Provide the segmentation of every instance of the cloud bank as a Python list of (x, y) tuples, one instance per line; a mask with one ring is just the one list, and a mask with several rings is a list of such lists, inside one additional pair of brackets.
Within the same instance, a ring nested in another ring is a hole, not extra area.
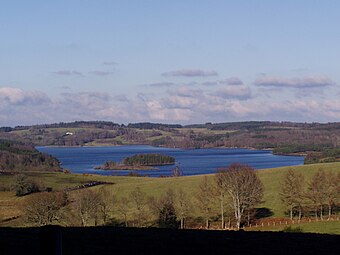
[[(20, 88), (8, 87), (0, 87), (0, 126), (10, 126), (43, 123), (52, 123), (62, 121), (87, 120), (111, 120), (119, 123), (140, 122), (145, 121), (171, 123), (201, 123), (209, 121), (216, 122), (251, 120), (306, 121), (310, 122), (317, 121), (340, 121), (340, 101), (335, 97), (324, 100), (316, 97), (288, 99), (284, 97), (277, 99), (260, 96), (255, 92), (253, 87), (238, 83), (237, 85), (220, 85), (216, 87), (176, 86), (163, 86), (163, 93), (128, 95), (119, 94), (115, 95), (104, 92), (66, 92), (51, 96), (39, 91), (24, 90)], [(155, 85), (162, 88), (163, 84)], [(301, 84), (301, 80), (297, 83)]]
[(298, 88), (308, 88), (325, 87), (330, 86), (335, 84), (333, 81), (326, 77), (322, 76), (314, 76), (299, 78), (284, 78), (268, 76), (264, 76), (264, 77), (256, 79), (253, 83), (258, 86), (273, 87), (277, 87)]

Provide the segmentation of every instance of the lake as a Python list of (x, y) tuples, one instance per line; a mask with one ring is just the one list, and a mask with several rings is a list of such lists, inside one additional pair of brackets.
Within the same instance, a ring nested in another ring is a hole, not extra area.
[[(53, 155), (62, 163), (62, 167), (69, 170), (73, 173), (82, 173), (112, 175), (127, 175), (130, 171), (104, 170), (94, 170), (94, 167), (101, 165), (106, 161), (110, 160), (120, 162), (126, 157), (142, 153), (159, 153), (171, 156), (176, 159), (176, 163), (182, 170), (184, 175), (198, 175), (203, 174), (216, 173), (217, 168), (226, 167), (233, 163), (240, 163), (247, 164), (256, 169), (262, 169), (289, 166), (302, 165), (304, 161), (304, 157), (300, 156), (285, 156), (273, 155), (271, 151), (265, 150), (253, 150), (247, 149), (225, 148), (195, 149), (161, 148), (144, 145), (130, 145), (128, 146), (92, 147), (36, 147), (39, 151)], [(163, 175), (171, 175), (172, 171), (175, 165), (159, 166), (156, 170), (148, 170), (136, 171), (140, 174), (155, 177)]]

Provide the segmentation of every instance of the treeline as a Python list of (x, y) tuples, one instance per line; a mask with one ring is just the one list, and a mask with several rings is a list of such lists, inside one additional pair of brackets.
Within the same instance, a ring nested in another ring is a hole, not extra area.
[(340, 200), (340, 172), (337, 175), (332, 172), (325, 172), (324, 170), (320, 169), (316, 172), (309, 182), (306, 182), (303, 175), (292, 169), (289, 169), (281, 186), (280, 196), (282, 201), (287, 207), (290, 218), (297, 217), (299, 220), (303, 217), (309, 217), (313, 215), (316, 219), (320, 218), (323, 221), (325, 213), (329, 220), (332, 215), (334, 210), (339, 210)]
[[(113, 122), (107, 121), (76, 121), (74, 122), (69, 122), (65, 123), (65, 122), (56, 123), (48, 124), (44, 124), (28, 126), (17, 126), (13, 128), (10, 129), (10, 131), (20, 130), (35, 129), (57, 128), (95, 128), (110, 129), (121, 126), (122, 125)], [(7, 132), (9, 132), (9, 130), (7, 127)]]
[(143, 123), (131, 123), (126, 126), (129, 128), (147, 129), (152, 129), (167, 130), (175, 128), (181, 128), (184, 126), (177, 124), (167, 124), (155, 123), (145, 122)]
[(144, 129), (151, 129), (176, 128), (206, 128), (212, 130), (248, 130), (271, 129), (287, 129), (298, 128), (320, 130), (327, 130), (340, 129), (340, 122), (322, 123), (301, 123), (282, 121), (284, 122), (274, 121), (253, 121), (235, 122), (217, 123), (213, 123), (209, 122), (204, 124), (194, 124), (188, 125), (172, 124), (154, 123), (148, 122), (134, 123), (130, 123), (126, 126), (122, 124), (115, 123), (111, 121), (76, 121), (74, 122), (64, 122), (48, 124), (43, 124), (26, 126), (6, 127), (0, 127), (0, 132), (9, 132), (15, 130), (26, 130), (32, 128), (93, 128), (114, 129), (117, 127), (124, 127)]
[(0, 140), (0, 170), (3, 171), (61, 171), (60, 163), (58, 160), (51, 156), (40, 152), (30, 145), (19, 142), (12, 141), (6, 140)]
[(175, 158), (167, 155), (159, 154), (137, 154), (130, 157), (128, 157), (124, 158), (122, 162), (124, 165), (141, 166), (153, 166), (162, 165), (175, 164)]

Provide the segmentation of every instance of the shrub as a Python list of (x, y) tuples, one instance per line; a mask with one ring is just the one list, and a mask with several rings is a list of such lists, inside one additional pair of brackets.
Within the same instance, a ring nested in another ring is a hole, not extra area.
[(38, 192), (41, 190), (41, 189), (37, 183), (33, 180), (29, 179), (26, 175), (22, 174), (19, 174), (14, 177), (15, 179), (14, 190), (16, 194), (16, 196), (23, 196), (31, 193)]

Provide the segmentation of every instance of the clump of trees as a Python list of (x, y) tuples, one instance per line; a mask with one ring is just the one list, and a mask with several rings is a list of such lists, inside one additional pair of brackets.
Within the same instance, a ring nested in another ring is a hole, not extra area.
[(159, 154), (138, 154), (133, 156), (125, 158), (122, 163), (125, 165), (132, 165), (149, 166), (153, 166), (169, 164), (174, 164), (175, 162), (175, 158), (167, 155)]
[(167, 155), (159, 154), (137, 154), (130, 157), (127, 157), (123, 159), (122, 163), (118, 162), (110, 161), (105, 162), (102, 166), (95, 167), (95, 169), (110, 170), (126, 170), (124, 169), (136, 170), (139, 168), (146, 170), (151, 169), (153, 168), (149, 168), (152, 166), (171, 165), (175, 164), (175, 158)]
[(82, 226), (87, 226), (91, 225), (91, 224), (95, 226), (100, 225), (106, 225), (109, 223), (112, 210), (115, 202), (115, 198), (114, 194), (103, 187), (97, 190), (88, 189), (84, 189), (79, 191), (75, 198), (74, 205), (74, 209), (76, 214), (80, 220)]
[(332, 172), (326, 172), (320, 168), (312, 177), (310, 181), (306, 183), (302, 175), (291, 168), (287, 173), (281, 187), (280, 198), (287, 207), (291, 220), (296, 214), (300, 220), (302, 216), (310, 216), (314, 214), (316, 219), (320, 218), (322, 221), (324, 218), (324, 213), (328, 214), (328, 219), (330, 219), (334, 209), (340, 202), (340, 174), (337, 175)]

